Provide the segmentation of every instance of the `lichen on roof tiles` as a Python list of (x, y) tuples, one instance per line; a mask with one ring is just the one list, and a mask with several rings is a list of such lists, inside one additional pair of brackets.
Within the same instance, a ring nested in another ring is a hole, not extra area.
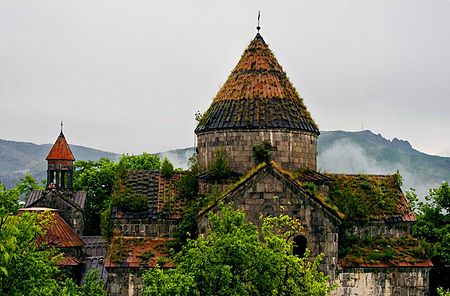
[(259, 32), (244, 52), (240, 60), (214, 98), (212, 104), (203, 117), (196, 129), (196, 133), (221, 129), (240, 129), (281, 128), (295, 130), (302, 130), (319, 134), (318, 128), (305, 106), (301, 98), (271, 51)]

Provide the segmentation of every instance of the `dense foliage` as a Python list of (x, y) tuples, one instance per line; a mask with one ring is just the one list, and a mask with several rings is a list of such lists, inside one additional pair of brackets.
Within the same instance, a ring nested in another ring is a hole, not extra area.
[(245, 223), (245, 214), (241, 211), (235, 211), (229, 206), (221, 206), (218, 214), (212, 213), (208, 216), (211, 226), (206, 237), (201, 236), (193, 240), (189, 240), (181, 252), (176, 255), (177, 265), (175, 269), (163, 270), (156, 268), (145, 273), (143, 295), (296, 295), (327, 295), (334, 287), (330, 286), (327, 277), (317, 270), (321, 257), (317, 258), (313, 261), (291, 255), (292, 245), (290, 238), (302, 228), (299, 221), (285, 216), (264, 218), (262, 222), (262, 231), (258, 232), (258, 227), (250, 223)]
[(100, 214), (107, 208), (113, 188), (113, 184), (118, 166), (118, 164), (106, 158), (102, 158), (97, 161), (75, 161), (74, 180), (74, 189), (84, 191), (87, 193), (87, 197), (84, 214), (85, 220), (85, 228), (84, 233), (87, 235), (99, 235)]
[(428, 254), (432, 259), (434, 266), (432, 278), (438, 280), (437, 285), (450, 289), (450, 275), (448, 266), (450, 266), (450, 187), (448, 183), (444, 181), (438, 189), (429, 189), (429, 193), (425, 198), (425, 202), (419, 202), (413, 191), (407, 195), (416, 211), (417, 221), (414, 226), (413, 231), (415, 236), (422, 240), (425, 245)]
[(379, 220), (384, 218), (384, 215), (397, 214), (403, 214), (399, 210), (397, 206), (398, 201), (401, 197), (401, 192), (398, 186), (400, 179), (398, 174), (383, 178), (379, 178), (375, 176), (363, 175), (333, 175), (334, 182), (330, 186), (330, 192), (329, 199), (331, 203), (337, 207), (339, 211), (345, 214), (345, 220)]
[(55, 264), (60, 258), (59, 251), (43, 243), (38, 243), (40, 237), (45, 235), (45, 226), (52, 222), (51, 215), (45, 212), (38, 214), (27, 211), (18, 216), (19, 202), (19, 197), (29, 190), (34, 189), (36, 182), (28, 177), (12, 189), (8, 190), (0, 183), (0, 295), (71, 295), (75, 296), (82, 295), (106, 295), (102, 284), (93, 275), (89, 275), (85, 285), (79, 288), (71, 279), (64, 279), (64, 276)]
[[(76, 161), (74, 175), (74, 189), (87, 192), (87, 197), (85, 209), (85, 235), (100, 235), (100, 230), (99, 226), (102, 220), (102, 212), (107, 211), (111, 201), (112, 192), (116, 178), (128, 170), (134, 169), (139, 170), (159, 170), (161, 166), (160, 160), (157, 156), (146, 153), (139, 155), (123, 155), (118, 163), (102, 157), (99, 161)], [(142, 203), (142, 199), (138, 199), (135, 203), (131, 196), (120, 196), (119, 200), (121, 200), (124, 204), (131, 200), (130, 208), (139, 207)]]

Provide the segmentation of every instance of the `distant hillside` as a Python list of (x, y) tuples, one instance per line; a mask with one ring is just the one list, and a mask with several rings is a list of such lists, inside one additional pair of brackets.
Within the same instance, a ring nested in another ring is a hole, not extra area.
[[(37, 145), (32, 143), (1, 140), (0, 138), (0, 180), (9, 188), (13, 187), (20, 179), (27, 172), (31, 173), (38, 182), (46, 177), (47, 164), (45, 159), (51, 148), (52, 144)], [(74, 145), (70, 145), (72, 152), (77, 160), (97, 160), (102, 157), (106, 157), (117, 161), (120, 155), (90, 148)]]
[(358, 132), (332, 131), (323, 131), (319, 138), (318, 151), (319, 149), (318, 161), (318, 165), (321, 170), (332, 172), (361, 173), (378, 174), (395, 173), (398, 169), (404, 178), (403, 190), (408, 190), (412, 187), (415, 188), (420, 195), (424, 195), (429, 188), (437, 187), (443, 181), (450, 181), (450, 157), (445, 157), (429, 155), (416, 150), (411, 146), (409, 142), (397, 139), (388, 140), (380, 135), (375, 135), (369, 130)]
[[(429, 188), (437, 187), (443, 181), (450, 181), (450, 157), (444, 157), (428, 155), (412, 148), (409, 142), (396, 139), (388, 140), (380, 135), (376, 135), (369, 131), (354, 132), (336, 131), (322, 131), (318, 143), (318, 166), (320, 171), (348, 173), (391, 174), (399, 170), (404, 178), (403, 190), (407, 190), (411, 187), (416, 188), (419, 195), (424, 195)], [(51, 146), (50, 144), (40, 145), (29, 143), (0, 140), (0, 180), (9, 187), (13, 186), (25, 172), (31, 172), (36, 179), (40, 180), (45, 178), (46, 163), (45, 158)], [(70, 145), (76, 158), (80, 160), (96, 160), (102, 157), (106, 157), (117, 160), (120, 155), (75, 145)], [(194, 151), (193, 147), (174, 150), (157, 153), (161, 158), (166, 157), (171, 160), (175, 167), (187, 168), (187, 163)]]

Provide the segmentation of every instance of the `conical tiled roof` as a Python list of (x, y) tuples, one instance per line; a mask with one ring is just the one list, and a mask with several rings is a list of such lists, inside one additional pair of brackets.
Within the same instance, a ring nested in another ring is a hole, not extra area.
[(46, 158), (46, 160), (67, 160), (74, 161), (75, 159), (62, 131), (61, 132)]
[(215, 130), (230, 129), (285, 129), (309, 131), (318, 134), (319, 130), (291, 82), (260, 34), (259, 32), (244, 52), (240, 60), (213, 100), (212, 104), (205, 114), (195, 130), (196, 133)]

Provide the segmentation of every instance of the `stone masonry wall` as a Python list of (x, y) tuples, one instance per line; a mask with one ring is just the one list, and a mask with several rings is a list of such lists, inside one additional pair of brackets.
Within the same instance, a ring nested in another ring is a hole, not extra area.
[[(46, 197), (42, 199), (35, 204), (36, 207), (45, 207), (59, 210), (59, 214), (64, 220), (78, 235), (82, 235), (84, 227), (84, 219), (83, 212), (68, 203), (60, 196), (65, 193), (53, 192), (49, 192)], [(65, 195), (65, 198), (70, 199), (70, 195)]]
[(234, 171), (240, 173), (245, 173), (251, 168), (255, 166), (253, 155), (253, 146), (262, 144), (266, 140), (270, 142), (272, 146), (272, 159), (288, 170), (294, 170), (306, 168), (317, 170), (316, 160), (317, 152), (317, 136), (312, 133), (297, 131), (273, 130), (248, 131), (244, 130), (228, 131), (225, 130), (198, 134), (197, 138), (198, 160), (201, 169), (206, 170), (209, 164), (214, 158), (216, 149), (222, 146), (228, 158), (230, 168)]
[(356, 225), (352, 227), (346, 229), (347, 234), (355, 235), (363, 239), (365, 236), (374, 237), (378, 236), (391, 237), (398, 238), (404, 236), (411, 235), (412, 231), (412, 222), (405, 222), (403, 221), (395, 222), (373, 221), (369, 221), (362, 225)]
[[(304, 232), (298, 234), (304, 236), (307, 240), (307, 247), (311, 252), (311, 256), (314, 257), (321, 253), (325, 253), (325, 258), (322, 262), (320, 269), (334, 279), (337, 266), (339, 221), (329, 213), (319, 204), (296, 189), (267, 171), (242, 186), (225, 201), (234, 203), (236, 209), (244, 210), (246, 214), (246, 219), (257, 225), (261, 225), (260, 214), (267, 215), (279, 215), (281, 211), (280, 207), (283, 207), (283, 213), (300, 219), (304, 227)], [(199, 233), (206, 233), (208, 228), (207, 214), (206, 213), (199, 218)]]
[(107, 295), (134, 296), (138, 296), (142, 295), (142, 275), (143, 271), (133, 268), (116, 268), (112, 269), (108, 269), (107, 288)]
[(348, 268), (339, 272), (339, 276), (337, 280), (339, 287), (334, 291), (333, 296), (342, 296), (340, 295), (351, 296), (361, 295), (370, 296), (422, 296), (429, 295), (429, 268), (373, 268), (369, 269), (359, 268)]

